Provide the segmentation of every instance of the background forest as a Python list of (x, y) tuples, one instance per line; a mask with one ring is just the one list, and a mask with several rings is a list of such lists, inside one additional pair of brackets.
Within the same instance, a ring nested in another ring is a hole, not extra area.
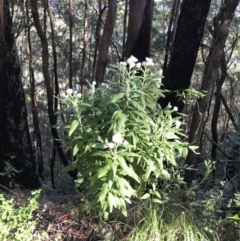
[(2, 191), (0, 198), (0, 224), (4, 227), (0, 234), (0, 240), (199, 240), (239, 240), (240, 170), (240, 110), (239, 104), (240, 52), (240, 17), (239, 0), (65, 0), (0, 0), (0, 187)]

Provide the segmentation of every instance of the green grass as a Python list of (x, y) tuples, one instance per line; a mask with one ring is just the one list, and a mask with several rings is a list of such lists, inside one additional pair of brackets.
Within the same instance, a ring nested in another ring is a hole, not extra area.
[[(165, 207), (149, 204), (145, 206), (146, 204), (142, 204), (145, 205), (137, 211), (136, 209), (135, 211), (137, 217), (133, 218), (138, 220), (138, 221), (133, 229), (128, 236), (126, 240), (129, 241), (213, 241), (217, 240), (213, 231), (208, 228), (201, 225), (201, 221), (194, 217), (194, 213), (191, 211), (189, 211), (180, 206), (172, 205), (168, 207)], [(139, 220), (140, 216), (142, 218)]]

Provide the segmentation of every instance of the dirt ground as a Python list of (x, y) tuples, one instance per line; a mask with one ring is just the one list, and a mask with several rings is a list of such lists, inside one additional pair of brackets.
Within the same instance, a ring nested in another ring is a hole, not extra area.
[[(43, 185), (39, 200), (39, 206), (33, 213), (33, 218), (37, 219), (37, 225), (36, 230), (40, 232), (47, 232), (49, 237), (45, 241), (56, 241), (54, 240), (63, 241), (97, 241), (124, 240), (126, 236), (126, 232), (124, 231), (122, 226), (120, 226), (118, 222), (113, 220), (106, 223), (99, 220), (97, 214), (94, 214), (94, 210), (91, 210), (91, 213), (84, 209), (86, 204), (81, 195), (75, 191), (70, 193), (65, 192), (63, 187), (59, 186), (55, 189), (53, 189), (49, 186)], [(13, 195), (15, 201), (14, 204), (17, 207), (26, 205), (31, 192), (28, 190), (17, 190), (20, 194), (19, 196)], [(12, 193), (6, 193), (8, 197), (12, 197)]]

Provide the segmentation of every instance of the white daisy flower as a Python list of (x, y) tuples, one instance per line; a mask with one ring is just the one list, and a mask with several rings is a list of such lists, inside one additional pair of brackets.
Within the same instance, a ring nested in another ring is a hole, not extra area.
[(132, 54), (130, 57), (130, 58), (127, 59), (127, 62), (130, 66), (131, 63), (135, 63), (138, 62), (138, 58), (137, 60)]
[(120, 66), (126, 67), (127, 66), (127, 62), (120, 62)]
[(111, 142), (106, 144), (108, 145), (107, 146), (111, 149), (113, 149), (115, 146), (115, 144)]
[(70, 95), (73, 93), (73, 89), (70, 88), (66, 90), (66, 92), (69, 96)]
[(174, 106), (173, 109), (176, 113), (178, 111), (178, 107), (176, 106)]
[(117, 144), (121, 144), (123, 140), (122, 141), (122, 137), (121, 133), (117, 133), (112, 136), (112, 141)]

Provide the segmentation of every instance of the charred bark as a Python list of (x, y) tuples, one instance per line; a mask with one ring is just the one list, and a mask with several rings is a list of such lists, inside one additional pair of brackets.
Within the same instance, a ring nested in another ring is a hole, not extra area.
[(163, 81), (165, 88), (171, 91), (165, 98), (161, 98), (157, 101), (164, 109), (170, 102), (171, 106), (177, 106), (179, 111), (181, 112), (183, 108), (183, 102), (178, 100), (177, 91), (180, 91), (189, 88), (192, 75), (196, 61), (198, 51), (203, 34), (205, 24), (208, 13), (210, 6), (211, 0), (183, 0), (181, 6), (181, 10), (178, 19), (176, 32), (173, 44), (171, 50), (171, 54), (168, 66), (167, 67)]
[(14, 181), (26, 187), (33, 188), (38, 188), (40, 185), (36, 170), (36, 168), (33, 151), (31, 143), (27, 118), (27, 112), (23, 87), (21, 79), (21, 73), (17, 50), (15, 40), (12, 31), (12, 21), (9, 9), (9, 0), (0, 0), (0, 134), (0, 172), (2, 172), (4, 167), (5, 162), (9, 162), (20, 172)]
[(132, 55), (137, 58), (140, 62), (145, 61), (145, 57), (150, 57), (151, 34), (152, 28), (153, 6), (153, 0), (131, 0), (129, 8), (129, 18), (127, 39), (126, 46), (126, 52), (125, 57), (128, 58)]

